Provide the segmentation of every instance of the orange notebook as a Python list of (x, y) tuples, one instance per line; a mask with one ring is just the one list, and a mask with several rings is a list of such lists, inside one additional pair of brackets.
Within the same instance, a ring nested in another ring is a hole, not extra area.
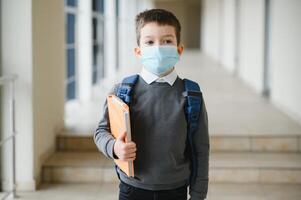
[[(107, 100), (109, 116), (110, 126), (111, 132), (114, 137), (115, 138), (119, 138), (118, 137), (121, 133), (126, 132), (126, 135), (125, 142), (130, 142), (131, 140), (131, 136), (130, 117), (129, 108), (127, 104), (122, 101), (121, 99), (114, 95), (108, 95)], [(114, 159), (114, 161), (121, 170), (129, 176), (134, 177), (134, 168), (133, 161), (122, 161), (119, 159)]]

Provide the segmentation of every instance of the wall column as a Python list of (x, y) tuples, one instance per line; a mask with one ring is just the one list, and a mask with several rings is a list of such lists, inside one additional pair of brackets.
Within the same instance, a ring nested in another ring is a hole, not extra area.
[(105, 0), (104, 3), (104, 12), (105, 24), (104, 45), (104, 55), (105, 65), (104, 63), (105, 71), (105, 78), (106, 82), (110, 83), (115, 80), (116, 76), (116, 64), (117, 66), (116, 58), (117, 60), (116, 53), (116, 23), (117, 22), (116, 15), (116, 1), (114, 0)]
[(84, 102), (89, 101), (91, 97), (92, 87), (92, 9), (91, 0), (79, 0), (78, 5), (79, 10), (77, 32), (78, 30), (78, 76), (77, 74), (78, 82), (78, 96), (79, 101)]

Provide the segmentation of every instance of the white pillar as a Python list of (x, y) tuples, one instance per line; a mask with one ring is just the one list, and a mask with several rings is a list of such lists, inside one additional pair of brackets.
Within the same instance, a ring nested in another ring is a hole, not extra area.
[(91, 97), (92, 87), (92, 9), (91, 0), (79, 0), (78, 5), (79, 10), (77, 31), (78, 31), (78, 69), (77, 79), (78, 81), (78, 98), (81, 102), (85, 102), (89, 101)]
[(221, 15), (221, 0), (204, 0), (203, 3), (203, 12), (202, 17), (203, 15), (202, 24), (203, 22), (202, 29), (202, 49), (204, 53), (217, 60), (220, 61), (222, 51), (221, 50), (222, 45), (221, 40), (222, 42)]
[[(15, 89), (16, 103), (16, 129), (18, 133), (16, 137), (16, 169), (17, 189), (22, 190), (35, 190), (35, 184), (34, 177), (33, 130), (33, 82), (32, 73), (33, 69), (32, 40), (32, 0), (26, 0), (20, 1), (18, 0), (1, 0), (1, 46), (2, 75), (16, 73), (19, 77), (16, 83)], [(9, 106), (8, 101), (9, 95), (9, 91), (5, 90), (3, 94), (3, 99), (2, 110), (4, 118), (2, 122), (3, 126), (1, 129), (6, 136), (12, 134), (9, 130), (10, 123), (8, 121), (7, 113), (9, 113)], [(2, 162), (4, 169), (3, 177), (5, 181), (9, 180), (11, 174), (7, 172), (11, 170), (10, 160), (6, 157), (2, 157)], [(10, 149), (8, 146), (3, 152), (8, 156), (10, 156)], [(7, 182), (3, 182), (3, 187), (8, 190)]]
[(129, 59), (130, 54), (131, 56), (132, 51), (133, 50), (129, 49), (129, 42), (131, 40), (127, 37), (129, 37), (130, 26), (129, 7), (131, 1), (126, 1), (128, 2), (122, 1), (120, 1), (119, 12), (119, 30), (121, 34), (119, 36), (119, 48), (120, 62), (119, 60), (120, 71), (123, 71), (125, 66), (130, 66)]
[(116, 80), (116, 58), (117, 60), (116, 53), (116, 21), (117, 23), (116, 16), (116, 2), (112, 0), (105, 0), (104, 3), (104, 16), (105, 20), (104, 24), (105, 24), (104, 45), (104, 51), (105, 65), (104, 63), (105, 71), (105, 79), (108, 84)]
[(271, 27), (270, 31), (271, 35), (270, 45), (270, 52), (271, 90), (271, 101), (294, 119), (301, 124), (301, 103), (300, 105), (301, 93), (300, 79), (301, 69), (301, 59), (300, 55), (301, 49), (301, 37), (300, 39), (301, 31), (301, 12), (300, 14), (301, 6), (301, 1), (297, 0), (290, 1), (271, 1)]
[(245, 0), (240, 1), (239, 14), (239, 42), (239, 50), (240, 50), (238, 54), (239, 58), (239, 67), (238, 74), (240, 78), (254, 89), (258, 93), (262, 93), (263, 89), (263, 80), (264, 58), (264, 53), (265, 21), (265, 2), (261, 0), (255, 0), (251, 1)]
[(120, 70), (118, 74), (120, 80), (123, 76), (130, 75), (130, 74), (137, 73), (139, 70), (139, 63), (137, 59), (135, 58), (134, 53), (134, 49), (137, 44), (136, 42), (135, 21), (135, 17), (138, 13), (140, 10), (144, 10), (145, 7), (142, 8), (142, 2), (144, 5), (145, 1), (128, 0), (126, 1), (120, 1), (120, 7), (119, 5), (120, 15), (120, 23), (119, 21), (120, 27), (120, 42), (119, 46), (120, 48), (119, 52), (120, 58)]
[(223, 1), (221, 5), (222, 6), (221, 11), (222, 9), (221, 18), (222, 33), (222, 43), (221, 48), (222, 46), (221, 53), (221, 62), (225, 68), (231, 72), (233, 72), (235, 68), (235, 43), (237, 38), (235, 30), (235, 19), (236, 21), (235, 11), (236, 1), (234, 0), (228, 0), (227, 2)]

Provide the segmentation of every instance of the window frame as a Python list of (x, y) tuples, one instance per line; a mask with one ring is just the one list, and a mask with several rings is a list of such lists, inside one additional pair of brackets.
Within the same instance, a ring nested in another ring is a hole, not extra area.
[[(78, 22), (79, 12), (78, 5), (78, 1), (76, 1), (76, 5), (75, 6), (71, 6), (67, 5), (67, 0), (65, 0), (64, 10), (65, 18), (65, 32), (66, 30), (65, 37), (65, 59), (66, 57), (65, 66), (65, 73), (66, 71), (65, 78), (65, 87), (66, 91), (65, 96), (65, 102), (72, 100), (74, 100), (78, 98)], [(74, 35), (74, 41), (72, 44), (68, 44), (68, 27), (67, 29), (68, 17), (67, 19), (68, 14), (72, 14), (75, 16)], [(74, 49), (74, 75), (70, 77), (68, 77), (68, 50), (71, 50), (69, 49)], [(74, 98), (69, 98), (68, 95), (68, 85), (73, 82), (74, 82), (75, 86), (74, 91)]]
[[(91, 45), (92, 51), (92, 85), (96, 85), (97, 84), (104, 78), (105, 78), (105, 65), (104, 67), (105, 61), (104, 50), (105, 42), (104, 37), (105, 31), (105, 27), (104, 4), (104, 0), (101, 0), (103, 5), (102, 6), (102, 10), (94, 10), (93, 7), (93, 0), (92, 0), (91, 9), (92, 14), (91, 18), (92, 28), (92, 47)], [(94, 48), (95, 44), (99, 48), (96, 57), (96, 65), (94, 65)], [(96, 31), (97, 33), (96, 40), (94, 38), (94, 27), (93, 20), (96, 19)], [(100, 33), (97, 31), (101, 30), (103, 31)], [(94, 76), (96, 76), (96, 78), (94, 81)], [(102, 26), (102, 29), (99, 27)]]

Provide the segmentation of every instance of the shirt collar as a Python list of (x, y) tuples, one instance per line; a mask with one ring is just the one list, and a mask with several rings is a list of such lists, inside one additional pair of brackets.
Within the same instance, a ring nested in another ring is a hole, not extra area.
[(150, 84), (155, 81), (158, 82), (166, 82), (170, 85), (172, 86), (177, 78), (177, 72), (176, 72), (174, 67), (174, 70), (166, 76), (160, 77), (148, 71), (143, 67), (140, 73), (140, 76), (144, 79), (147, 84)]

